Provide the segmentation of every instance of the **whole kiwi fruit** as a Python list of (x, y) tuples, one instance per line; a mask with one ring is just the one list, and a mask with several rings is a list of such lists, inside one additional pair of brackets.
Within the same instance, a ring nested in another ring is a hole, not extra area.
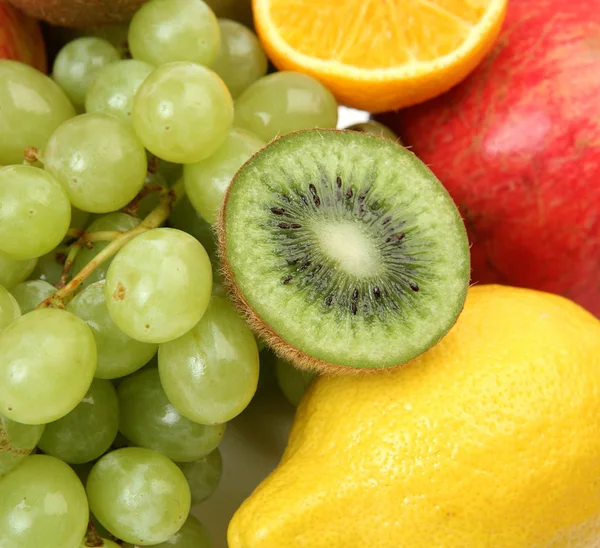
[(260, 150), (241, 167), (228, 187), (217, 226), (220, 256), (225, 284), (250, 326), (282, 357), (302, 369), (328, 374), (356, 373), (401, 366), (436, 344), (455, 322), (464, 305), (470, 274), (469, 248), (464, 224), (452, 199), (433, 173), (411, 152), (391, 140), (363, 132), (338, 130), (310, 129), (284, 135)]

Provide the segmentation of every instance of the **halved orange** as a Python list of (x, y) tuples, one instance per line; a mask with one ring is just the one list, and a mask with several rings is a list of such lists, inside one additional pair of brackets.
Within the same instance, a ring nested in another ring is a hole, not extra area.
[(492, 48), (504, 19), (507, 0), (253, 0), (255, 25), (263, 46), (276, 67), (282, 70), (296, 70), (315, 76), (334, 93), (340, 103), (372, 112), (381, 112), (400, 108), (422, 102), (446, 91), (466, 77)]

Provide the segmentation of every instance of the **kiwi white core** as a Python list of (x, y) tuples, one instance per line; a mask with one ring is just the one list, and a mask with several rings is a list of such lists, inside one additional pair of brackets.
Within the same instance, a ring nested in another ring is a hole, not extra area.
[(328, 222), (316, 223), (314, 229), (323, 252), (335, 261), (350, 275), (358, 277), (367, 277), (375, 275), (381, 268), (382, 260), (374, 241), (364, 232), (359, 223), (348, 221), (334, 223)]

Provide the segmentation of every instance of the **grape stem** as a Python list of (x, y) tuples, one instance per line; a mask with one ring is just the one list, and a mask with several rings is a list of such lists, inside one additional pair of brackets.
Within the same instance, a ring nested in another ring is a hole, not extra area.
[(88, 526), (84, 545), (91, 548), (96, 547), (101, 547), (105, 544), (96, 529), (94, 524), (91, 518), (88, 523)]
[(67, 282), (67, 278), (72, 265), (78, 253), (81, 248), (81, 244), (80, 245), (79, 241), (73, 243), (70, 247), (63, 267), (59, 281), (56, 285), (56, 288), (59, 289), (65, 286)]
[(164, 187), (157, 185), (150, 185), (143, 188), (133, 200), (126, 206), (121, 210), (125, 213), (133, 216), (137, 216), (139, 208), (139, 203), (141, 199), (150, 194), (157, 192), (163, 191)]
[(185, 193), (183, 182), (179, 181), (171, 188), (163, 191), (159, 204), (139, 225), (126, 232), (121, 232), (73, 278), (70, 282), (40, 303), (37, 308), (44, 308), (48, 307), (63, 308), (73, 296), (76, 291), (81, 285), (95, 270), (99, 266), (116, 254), (124, 245), (135, 237), (149, 230), (157, 228), (165, 222), (170, 214), (174, 205)]

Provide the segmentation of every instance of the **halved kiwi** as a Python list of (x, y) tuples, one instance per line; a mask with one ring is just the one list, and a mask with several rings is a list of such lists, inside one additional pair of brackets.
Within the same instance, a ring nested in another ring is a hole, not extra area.
[(220, 254), (227, 287), (253, 329), (268, 342), (278, 354), (301, 368), (332, 374), (387, 368), (404, 364), (433, 346), (452, 326), (463, 308), (469, 281), (470, 268), (468, 238), (459, 212), (441, 183), (415, 155), (394, 142), (361, 132), (315, 129), (301, 131), (280, 137), (255, 154), (236, 174), (226, 194), (218, 225)]

